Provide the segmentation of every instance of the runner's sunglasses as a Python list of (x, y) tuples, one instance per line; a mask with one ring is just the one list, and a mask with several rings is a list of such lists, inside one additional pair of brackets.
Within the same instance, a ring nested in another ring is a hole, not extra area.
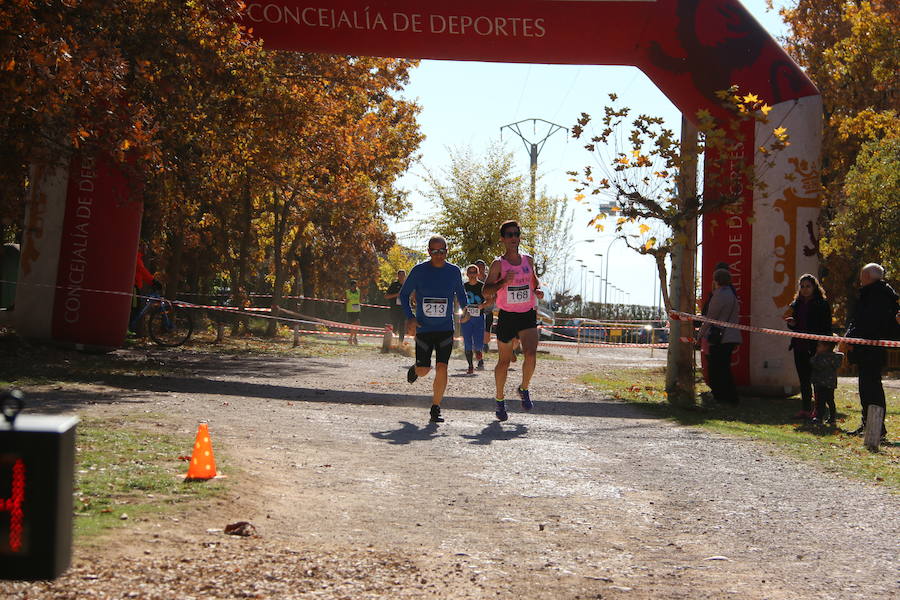
[(521, 233), (520, 229), (515, 231), (507, 231), (503, 233), (503, 237), (509, 238), (514, 237), (521, 237)]

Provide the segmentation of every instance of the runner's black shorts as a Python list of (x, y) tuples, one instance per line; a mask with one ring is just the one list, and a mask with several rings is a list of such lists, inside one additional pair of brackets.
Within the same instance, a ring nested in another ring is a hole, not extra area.
[(496, 334), (499, 341), (503, 343), (508, 343), (514, 338), (518, 337), (519, 332), (537, 327), (537, 317), (536, 308), (529, 311), (520, 313), (500, 310), (499, 314)]
[(486, 332), (490, 333), (494, 318), (493, 312), (492, 310), (484, 311), (485, 329)]
[(415, 337), (416, 345), (416, 365), (422, 367), (431, 367), (431, 356), (433, 351), (436, 353), (435, 362), (438, 363), (448, 364), (453, 345), (453, 331), (440, 331), (438, 332), (427, 332), (417, 333)]

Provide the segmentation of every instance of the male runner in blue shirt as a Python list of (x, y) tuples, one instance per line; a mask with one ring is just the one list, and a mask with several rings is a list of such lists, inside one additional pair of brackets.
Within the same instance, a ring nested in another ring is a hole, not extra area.
[[(430, 422), (443, 422), (440, 405), (448, 380), (448, 362), (452, 350), (454, 329), (454, 296), (461, 308), (466, 306), (467, 298), (459, 267), (446, 261), (447, 251), (447, 242), (442, 236), (434, 236), (427, 242), (430, 260), (417, 264), (410, 272), (400, 291), (399, 297), (407, 318), (407, 335), (415, 335), (416, 349), (416, 363), (408, 369), (407, 380), (411, 383), (430, 372), (432, 351), (436, 353), (432, 405), (430, 411)], [(415, 316), (410, 308), (409, 297), (415, 291), (416, 311)], [(461, 322), (468, 322), (468, 315), (464, 313)]]

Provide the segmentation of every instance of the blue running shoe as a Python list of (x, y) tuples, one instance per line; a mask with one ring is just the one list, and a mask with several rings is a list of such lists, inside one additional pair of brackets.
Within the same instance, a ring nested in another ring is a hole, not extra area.
[(533, 409), (533, 403), (530, 398), (530, 392), (526, 389), (522, 389), (520, 386), (517, 390), (519, 397), (521, 398), (523, 410), (528, 411)]
[(498, 420), (502, 422), (508, 420), (508, 414), (506, 410), (505, 401), (498, 401), (496, 404), (496, 408), (495, 415)]

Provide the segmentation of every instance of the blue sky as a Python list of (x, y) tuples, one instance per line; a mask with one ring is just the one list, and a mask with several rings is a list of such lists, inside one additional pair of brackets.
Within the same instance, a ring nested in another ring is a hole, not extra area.
[[(501, 138), (501, 126), (526, 119), (542, 119), (570, 128), (582, 112), (597, 114), (608, 103), (608, 93), (617, 93), (621, 104), (640, 112), (664, 117), (669, 127), (678, 132), (681, 114), (642, 72), (632, 67), (576, 66), (488, 63), (453, 61), (423, 61), (413, 73), (404, 95), (423, 106), (419, 121), (426, 138), (420, 148), (421, 160), (401, 181), (400, 185), (411, 191), (413, 209), (406, 219), (390, 226), (404, 244), (416, 247), (424, 246), (425, 240), (410, 234), (412, 223), (435, 213), (438, 208), (423, 196), (428, 187), (421, 178), (426, 168), (437, 173), (447, 166), (448, 149), (471, 148), (475, 154), (482, 154), (491, 142)], [(539, 187), (556, 196), (567, 196), (575, 216), (571, 237), (572, 241), (594, 239), (575, 244), (567, 278), (567, 288), (576, 293), (582, 292), (581, 275), (586, 274), (585, 297), (595, 300), (601, 283), (587, 272), (601, 274), (608, 269), (610, 284), (622, 289), (623, 293), (609, 292), (631, 303), (652, 304), (655, 295), (656, 277), (652, 260), (628, 249), (621, 241), (613, 243), (614, 235), (610, 230), (600, 233), (586, 227), (591, 214), (586, 207), (571, 199), (575, 193), (565, 171), (578, 170), (593, 161), (579, 142), (560, 130), (548, 139), (538, 159)], [(765, 7), (765, 0), (741, 0), (752, 14), (776, 39), (787, 32), (779, 16)], [(516, 159), (523, 176), (528, 174), (529, 155), (521, 139), (506, 129), (501, 139)], [(533, 142), (543, 139), (546, 129), (525, 129)], [(586, 269), (574, 260), (579, 258), (583, 259)], [(563, 273), (556, 273), (554, 279), (560, 281)], [(612, 256), (607, 266), (607, 254)]]

